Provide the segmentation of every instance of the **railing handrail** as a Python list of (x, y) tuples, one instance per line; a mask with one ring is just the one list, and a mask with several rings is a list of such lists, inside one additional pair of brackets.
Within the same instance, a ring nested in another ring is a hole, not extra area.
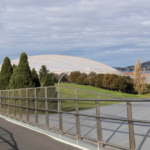
[(5, 99), (9, 98), (12, 99), (10, 98), (15, 99), (32, 99), (36, 100), (36, 99), (51, 100), (67, 100), (76, 101), (74, 100), (83, 101), (95, 101), (93, 102), (97, 101), (101, 101), (116, 102), (150, 102), (150, 99), (83, 99), (77, 98), (79, 99), (73, 98), (50, 98), (38, 97), (34, 98), (36, 97), (6, 97), (0, 96), (0, 98), (7, 98)]
[(57, 86), (50, 86), (36, 87), (27, 88), (13, 89), (4, 90), (0, 90), (0, 92), (3, 91), (1, 92), (11, 91), (16, 90), (14, 91), (19, 90), (24, 90), (29, 89), (30, 90), (39, 89), (46, 88), (59, 87), (64, 87), (68, 88), (82, 91), (95, 94), (100, 95), (101, 95), (114, 98), (123, 99), (122, 97), (119, 97), (111, 95), (100, 93), (91, 91), (78, 88), (70, 87), (71, 86), (59, 85), (61, 86), (55, 85)]

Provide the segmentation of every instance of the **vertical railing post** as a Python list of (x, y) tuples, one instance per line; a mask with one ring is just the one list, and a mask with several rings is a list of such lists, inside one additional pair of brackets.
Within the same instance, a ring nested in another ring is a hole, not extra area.
[(8, 117), (10, 117), (10, 99), (9, 96), (10, 98), (9, 91), (8, 89)]
[[(46, 112), (45, 110), (46, 120), (46, 130), (49, 131), (49, 118), (48, 105), (48, 101), (49, 100), (45, 99), (45, 106)], [(46, 95), (48, 94), (47, 91), (47, 86), (45, 89), (45, 98), (49, 97)]]
[[(21, 103), (21, 99), (19, 99), (19, 120), (22, 121), (22, 112)], [(21, 90), (19, 88), (19, 98), (21, 98)]]
[[(62, 135), (63, 135), (63, 123), (61, 109), (61, 100), (60, 99), (58, 100), (58, 104), (59, 118), (59, 134)], [(58, 88), (58, 98), (61, 98), (61, 96), (60, 85)]]
[[(96, 118), (97, 126), (97, 135), (98, 147), (101, 148), (103, 147), (102, 135), (102, 131), (101, 122), (100, 118)], [(96, 105), (96, 116), (99, 117), (100, 115), (100, 110), (99, 101), (95, 101)], [(100, 99), (100, 95), (99, 94), (98, 99)]]
[(29, 124), (29, 108), (27, 107), (29, 107), (28, 94), (28, 89), (26, 89), (26, 116), (27, 124)]
[(2, 105), (1, 102), (2, 104), (1, 94), (1, 90), (0, 92), (0, 114), (2, 114)]
[(36, 87), (34, 90), (35, 102), (35, 126), (38, 127), (38, 117), (37, 104), (37, 98), (36, 100), (37, 96)]
[[(81, 135), (80, 126), (80, 119), (78, 113), (79, 115), (79, 111), (78, 100), (75, 100), (76, 116), (76, 136), (78, 141), (82, 140), (81, 139)], [(75, 93), (75, 98), (78, 99), (78, 92), (76, 88)]]
[[(136, 146), (135, 148), (135, 144), (134, 131), (134, 127), (133, 122), (129, 121), (128, 120), (129, 132), (129, 138), (130, 148), (131, 150), (135, 150)], [(127, 102), (127, 115), (128, 119), (132, 119), (132, 107), (130, 102)]]
[(6, 91), (3, 93), (5, 93), (4, 104), (4, 116), (6, 116)]
[(13, 98), (14, 96), (13, 101), (13, 106), (14, 104), (13, 109), (13, 118), (16, 119), (16, 109), (15, 104), (16, 106), (15, 99), (15, 91), (13, 89)]

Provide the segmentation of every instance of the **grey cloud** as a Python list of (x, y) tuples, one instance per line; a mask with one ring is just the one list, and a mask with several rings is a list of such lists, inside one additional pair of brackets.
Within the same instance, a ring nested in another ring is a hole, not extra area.
[(111, 66), (126, 66), (134, 63), (139, 56), (142, 60), (148, 61), (148, 55), (144, 56), (142, 52), (149, 54), (150, 22), (149, 11), (150, 1), (146, 0), (105, 0), (106, 1), (98, 0), (59, 0), (55, 1), (51, 0), (21, 0), (1, 0), (0, 5), (0, 49), (2, 52), (0, 57), (2, 63), (4, 56), (9, 56), (11, 59), (18, 58), (21, 52), (24, 51), (29, 55), (48, 54), (64, 54), (84, 57), (104, 63)]

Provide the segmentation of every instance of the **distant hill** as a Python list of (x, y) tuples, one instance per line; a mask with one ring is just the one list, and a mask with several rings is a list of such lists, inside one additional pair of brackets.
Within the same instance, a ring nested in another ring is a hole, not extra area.
[[(133, 71), (134, 69), (134, 64), (133, 66), (121, 67), (114, 67), (115, 69), (125, 71)], [(145, 62), (141, 63), (141, 67), (144, 68), (148, 71), (150, 71), (150, 61)]]

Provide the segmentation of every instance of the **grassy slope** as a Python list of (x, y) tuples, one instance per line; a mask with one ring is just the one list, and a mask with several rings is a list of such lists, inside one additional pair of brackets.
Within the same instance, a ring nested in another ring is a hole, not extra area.
[(131, 94), (125, 93), (114, 91), (104, 89), (100, 88), (93, 87), (91, 86), (81, 85), (75, 84), (65, 83), (61, 83), (61, 85), (69, 86), (72, 87), (86, 90), (100, 93), (111, 95), (124, 98), (129, 99), (135, 99), (146, 98), (150, 97), (150, 94), (145, 94), (141, 95), (137, 94)]
[[(61, 83), (61, 85), (69, 86), (72, 87), (86, 90), (96, 92), (105, 94), (110, 95), (111, 95), (128, 99), (137, 99), (150, 97), (150, 95), (149, 94), (141, 95), (123, 93), (119, 92), (113, 91), (108, 90), (94, 87), (90, 86), (74, 84), (65, 83)], [(62, 110), (65, 111), (75, 111), (75, 102), (73, 101), (62, 101)], [(75, 98), (74, 90), (66, 88), (61, 88), (61, 98)], [(79, 110), (81, 110), (93, 108), (95, 107), (95, 102), (89, 101), (79, 101)], [(97, 94), (94, 94), (85, 92), (78, 90), (78, 98), (96, 99), (97, 99)], [(100, 106), (103, 106), (110, 105), (118, 103), (119, 102), (99, 102)], [(101, 96), (102, 99), (112, 99), (112, 98), (104, 96)]]

